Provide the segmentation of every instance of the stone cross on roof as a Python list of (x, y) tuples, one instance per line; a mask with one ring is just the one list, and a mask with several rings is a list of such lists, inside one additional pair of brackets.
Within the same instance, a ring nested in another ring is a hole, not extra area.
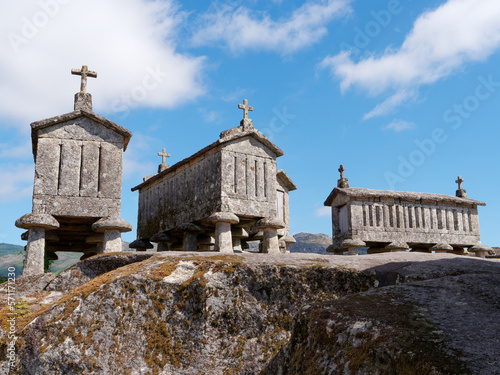
[(456, 181), (455, 181), (458, 185), (458, 189), (456, 192), (456, 196), (459, 197), (463, 198), (467, 198), (467, 194), (465, 189), (463, 189), (462, 184), (464, 181), (464, 179), (460, 176), (459, 175)]
[(343, 165), (340, 165), (339, 169), (338, 170), (340, 173), (340, 179), (338, 180), (337, 187), (342, 188), (349, 188), (349, 181), (344, 175), (345, 169)]
[(340, 168), (338, 170), (340, 173), (340, 178), (343, 179), (346, 177), (344, 175), (345, 169), (343, 165), (340, 165)]
[(248, 120), (248, 111), (253, 111), (253, 106), (249, 106), (248, 104), (248, 100), (246, 99), (244, 99), (243, 102), (243, 104), (238, 104), (238, 108), (244, 110), (244, 120)]
[(171, 156), (169, 155), (171, 154), (166, 153), (166, 149), (164, 148), (163, 147), (162, 152), (158, 152), (158, 156), (162, 156), (162, 164), (159, 165), (158, 170), (159, 173), (169, 168), (169, 167), (166, 163), (166, 158)]
[(81, 69), (81, 70), (76, 69), (72, 69), (71, 72), (74, 75), (80, 75), (81, 77), (81, 87), (80, 92), (82, 93), (86, 93), (87, 83), (87, 77), (97, 78), (97, 73), (93, 71), (89, 71), (87, 65), (83, 65)]

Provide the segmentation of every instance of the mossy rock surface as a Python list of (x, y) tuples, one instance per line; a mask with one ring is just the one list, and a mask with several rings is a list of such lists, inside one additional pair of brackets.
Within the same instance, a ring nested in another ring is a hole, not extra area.
[[(493, 284), (500, 271), (499, 262), (470, 259), (464, 261), (454, 256), (426, 254), (384, 254), (359, 257), (325, 256), (314, 254), (234, 254), (168, 252), (155, 254), (108, 254), (87, 259), (49, 281), (39, 284), (40, 290), (21, 296), (28, 306), (27, 313), (18, 320), (18, 341), (16, 347), (19, 361), (15, 374), (240, 374), (277, 373), (271, 371), (278, 363), (283, 373), (316, 374), (342, 372), (324, 372), (324, 366), (337, 351), (332, 333), (339, 335), (357, 324), (366, 328), (354, 334), (356, 342), (346, 337), (342, 349), (354, 358), (342, 371), (361, 374), (379, 361), (390, 371), (391, 361), (406, 364), (402, 369), (413, 369), (420, 345), (431, 348), (434, 355), (427, 363), (433, 370), (454, 369), (464, 363), (464, 368), (475, 370), (474, 360), (452, 361), (462, 352), (453, 346), (448, 335), (454, 326), (435, 327), (429, 305), (412, 300), (408, 291), (418, 291), (439, 301), (435, 293), (444, 293), (441, 299), (448, 298), (445, 280), (450, 280), (449, 286), (464, 282), (464, 290), (471, 290), (490, 302), (495, 296), (486, 293), (486, 284)], [(478, 302), (465, 293), (462, 300), (455, 300), (442, 314), (455, 313), (452, 323), (461, 317), (459, 302)], [(405, 357), (398, 348), (406, 342), (405, 337), (414, 338), (412, 355)], [(6, 334), (3, 324), (0, 333), (1, 349), (5, 354)], [(6, 368), (5, 355), (0, 360), (0, 375)], [(6, 318), (7, 309), (4, 304), (0, 309), (0, 318)], [(499, 313), (491, 305), (483, 315)], [(441, 359), (447, 367), (435, 367)], [(467, 316), (477, 310), (463, 310)], [(323, 353), (319, 360), (314, 348)], [(308, 367), (292, 367), (299, 363)], [(406, 324), (414, 328), (405, 331)], [(24, 282), (19, 279), (20, 290)], [(471, 320), (463, 327), (470, 327)]]

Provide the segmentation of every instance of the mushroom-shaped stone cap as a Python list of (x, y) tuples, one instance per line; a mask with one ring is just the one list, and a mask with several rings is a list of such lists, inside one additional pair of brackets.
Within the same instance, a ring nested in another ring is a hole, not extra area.
[(280, 229), (285, 228), (285, 224), (281, 220), (274, 218), (263, 218), (256, 223), (255, 227), (258, 228), (273, 228)]
[(212, 223), (221, 222), (227, 222), (231, 224), (235, 224), (239, 223), (239, 219), (235, 214), (228, 212), (216, 212), (207, 218), (207, 221)]
[(169, 234), (164, 232), (161, 232), (154, 235), (150, 238), (150, 241), (158, 243), (159, 242), (166, 242), (168, 243), (175, 242), (177, 239)]
[(342, 248), (340, 249), (353, 248), (358, 248), (365, 247), (366, 245), (366, 243), (361, 240), (356, 238), (357, 239), (347, 239), (343, 240), (340, 247)]
[(92, 230), (99, 232), (103, 232), (109, 230), (117, 230), (121, 232), (128, 232), (132, 230), (132, 225), (127, 222), (123, 219), (118, 217), (104, 217), (99, 220), (92, 225)]
[(476, 245), (472, 247), (467, 250), (473, 252), (484, 251), (493, 251), (493, 250), (490, 246), (482, 245)]
[(292, 243), (296, 243), (296, 241), (294, 237), (290, 235), (286, 235), (286, 236), (282, 238), (283, 241), (288, 244)]
[(103, 234), (95, 233), (93, 234), (92, 234), (87, 237), (86, 236), (85, 242), (91, 244), (100, 243), (104, 241), (104, 236)]
[(197, 241), (200, 244), (204, 245), (215, 244), (215, 238), (212, 236), (205, 234), (198, 236)]
[(393, 242), (385, 246), (385, 249), (390, 250), (409, 250), (409, 246), (407, 243), (403, 242)]
[(263, 231), (261, 230), (259, 231), (255, 234), (255, 235), (251, 237), (251, 240), (262, 240), (263, 238)]
[(18, 219), (17, 219), (15, 223), (16, 227), (24, 229), (28, 229), (32, 227), (37, 227), (47, 229), (56, 229), (60, 227), (60, 226), (56, 219), (52, 215), (40, 213), (31, 213), (25, 215)]
[(197, 233), (202, 231), (202, 229), (198, 226), (192, 223), (186, 223), (179, 225), (177, 228), (178, 230), (186, 232), (192, 232)]
[(144, 239), (136, 239), (131, 243), (129, 244), (129, 248), (136, 249), (151, 249), (154, 247), (148, 240)]
[(442, 244), (437, 244), (431, 247), (430, 248), (431, 251), (443, 250), (446, 251), (452, 251), (453, 249), (454, 248), (450, 245), (449, 244), (441, 243)]
[(235, 238), (247, 238), (249, 237), (249, 233), (244, 228), (240, 227), (235, 227), (231, 229), (232, 235), (232, 237)]

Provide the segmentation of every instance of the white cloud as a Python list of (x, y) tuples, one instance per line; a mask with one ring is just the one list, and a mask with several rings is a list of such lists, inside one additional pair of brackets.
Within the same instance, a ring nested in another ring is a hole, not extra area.
[(222, 114), (219, 111), (209, 110), (205, 108), (203, 108), (198, 110), (204, 122), (208, 123), (212, 123), (219, 124), (222, 122), (223, 118)]
[(320, 207), (315, 210), (315, 216), (319, 217), (328, 216), (331, 214), (331, 207)]
[(375, 117), (385, 115), (391, 112), (396, 108), (410, 99), (414, 99), (416, 95), (414, 91), (410, 90), (401, 90), (395, 93), (397, 94), (392, 95), (383, 102), (379, 104), (372, 110), (368, 113), (364, 115), (363, 119), (366, 120)]
[(10, 159), (21, 160), (25, 160), (32, 159), (32, 144), (30, 140), (26, 137), (21, 139), (26, 141), (17, 145), (7, 144), (0, 143), (0, 159), (3, 160)]
[(13, 164), (0, 164), (0, 176), (2, 176), (2, 184), (0, 184), (0, 202), (5, 203), (10, 203), (31, 196), (33, 192), (34, 170), (34, 164), (19, 163)]
[(349, 0), (321, 0), (306, 2), (292, 13), (288, 19), (273, 20), (266, 12), (259, 12), (242, 7), (236, 8), (228, 5), (202, 17), (201, 26), (193, 37), (193, 45), (210, 45), (221, 40), (233, 53), (240, 53), (248, 49), (277, 51), (281, 53), (291, 53), (315, 43), (327, 33), (326, 24), (336, 17), (344, 15), (350, 11)]
[(399, 49), (387, 48), (381, 56), (372, 56), (355, 63), (349, 53), (345, 52), (324, 59), (321, 66), (330, 68), (333, 75), (340, 79), (343, 92), (353, 86), (363, 89), (374, 95), (390, 90), (397, 90), (432, 83), (454, 73), (466, 63), (484, 60), (500, 48), (500, 2), (496, 0), (448, 0), (445, 4), (431, 11), (423, 13), (415, 22), (412, 29)]
[[(156, 156), (157, 151), (152, 150), (152, 146), (158, 142), (158, 139), (148, 135), (138, 132), (134, 132), (134, 142), (130, 143), (126, 151), (123, 155), (123, 179), (133, 181), (134, 186), (142, 182), (144, 177), (158, 173), (158, 166), (161, 162), (161, 159), (158, 155), (158, 163), (156, 164), (150, 161), (150, 156)], [(171, 164), (167, 159), (167, 164)]]
[(203, 57), (194, 57), (177, 52), (175, 43), (176, 33), (180, 23), (186, 20), (186, 14), (178, 10), (172, 1), (123, 0), (118, 2), (91, 0), (84, 2), (65, 0), (50, 0), (44, 1), (31, 0), (12, 2), (0, 2), (0, 42), (0, 114), (9, 124), (26, 126), (29, 122), (72, 111), (73, 107), (73, 96), (79, 89), (79, 77), (70, 75), (70, 70), (87, 64), (90, 70), (98, 71), (98, 79), (89, 78), (88, 87), (93, 96), (95, 112), (121, 112), (125, 115), (129, 109), (136, 107), (169, 107), (196, 97), (204, 91), (199, 78), (204, 66)]
[(401, 132), (401, 131), (414, 129), (417, 125), (415, 123), (398, 119), (394, 119), (392, 122), (383, 128), (385, 130), (392, 130), (396, 132)]

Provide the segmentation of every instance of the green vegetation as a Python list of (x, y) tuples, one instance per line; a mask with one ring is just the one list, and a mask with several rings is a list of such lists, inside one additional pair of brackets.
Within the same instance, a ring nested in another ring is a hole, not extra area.
[[(24, 250), (24, 246), (2, 243), (0, 243), (0, 283), (1, 283), (6, 281), (9, 267), (14, 267), (15, 269), (16, 277), (20, 277), (23, 268)], [(47, 260), (44, 265), (45, 272), (51, 272), (57, 274), (68, 268), (79, 261), (79, 260), (83, 253), (61, 252), (57, 253), (59, 259), (55, 261), (51, 260)]]

